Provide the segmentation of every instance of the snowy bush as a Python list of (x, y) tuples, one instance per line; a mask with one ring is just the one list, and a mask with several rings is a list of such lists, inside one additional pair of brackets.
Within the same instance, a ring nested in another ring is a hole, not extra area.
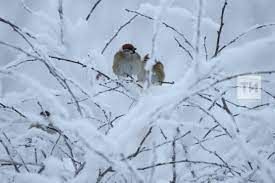
[[(275, 27), (274, 12), (275, 2), (271, 0), (258, 1), (218, 0), (177, 1), (173, 0), (148, 1), (138, 0), (124, 0), (114, 1), (100, 0), (88, 1), (56, 0), (42, 1), (19, 0), (1, 2), (0, 11), (0, 79), (0, 183), (42, 183), (131, 182), (158, 183), (205, 182), (209, 183), (222, 182), (229, 183), (244, 182), (275, 183), (275, 91)], [(166, 75), (165, 82), (160, 86), (137, 82), (135, 78), (117, 78), (112, 71), (113, 56), (123, 43), (133, 43), (142, 57), (149, 52), (150, 58), (145, 68), (150, 71), (155, 59), (160, 60), (164, 64)], [(261, 87), (251, 86), (247, 89), (261, 91), (260, 100), (239, 100), (237, 92), (243, 88), (237, 84), (238, 79), (244, 76), (261, 76)]]

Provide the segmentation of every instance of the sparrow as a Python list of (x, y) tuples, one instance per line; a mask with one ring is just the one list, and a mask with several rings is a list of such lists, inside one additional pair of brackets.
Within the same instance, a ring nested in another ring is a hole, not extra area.
[(136, 52), (136, 48), (131, 44), (127, 43), (129, 44), (126, 44), (122, 45), (121, 49), (114, 55), (113, 64), (112, 68), (115, 75), (116, 75), (119, 77), (132, 77), (138, 75), (141, 69), (141, 59), (140, 55)]
[(155, 85), (162, 85), (162, 81), (163, 82), (165, 78), (164, 65), (159, 61), (155, 61), (157, 62), (153, 65), (152, 70), (151, 83)]

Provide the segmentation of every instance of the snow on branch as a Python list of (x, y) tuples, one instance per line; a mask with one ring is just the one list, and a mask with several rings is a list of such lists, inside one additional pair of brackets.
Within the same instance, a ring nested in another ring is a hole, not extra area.
[[(137, 10), (129, 2), (125, 8), (116, 1), (106, 4), (107, 8), (113, 8), (114, 12), (105, 12), (100, 16), (95, 16), (99, 21), (114, 15), (104, 26), (92, 27), (87, 22), (94, 15), (102, 0), (94, 1), (84, 23), (82, 12), (74, 7), (75, 3), (59, 0), (55, 0), (53, 11), (45, 12), (47, 3), (38, 12), (34, 12), (25, 4), (24, 0), (20, 0), (23, 8), (29, 12), (31, 24), (13, 21), (13, 17), (4, 18), (0, 16), (0, 23), (7, 27), (9, 32), (20, 39), (1, 38), (0, 45), (13, 51), (4, 53), (3, 60), (8, 59), (0, 68), (1, 87), (0, 106), (0, 176), (2, 182), (19, 182), (24, 179), (28, 182), (91, 182), (101, 183), (106, 182), (169, 182), (173, 183), (186, 182), (268, 182), (274, 183), (274, 165), (275, 151), (273, 146), (275, 127), (273, 122), (275, 97), (274, 86), (275, 65), (271, 62), (252, 62), (245, 66), (249, 51), (237, 48), (230, 50), (229, 54), (223, 51), (253, 31), (274, 27), (274, 23), (256, 25), (238, 35), (227, 43), (222, 44), (222, 39), (228, 39), (225, 30), (228, 0), (222, 0), (219, 26), (207, 17), (208, 10), (203, 9), (213, 5), (210, 1), (204, 6), (204, 0), (197, 0), (198, 4), (195, 17), (188, 9), (190, 4), (184, 4), (171, 0), (161, 0), (159, 6), (148, 4)], [(151, 51), (152, 61), (160, 56), (165, 66), (165, 76), (175, 82), (163, 82), (161, 86), (152, 85), (147, 88), (144, 83), (137, 81), (135, 76), (124, 78), (115, 76), (110, 70), (114, 53), (105, 52), (115, 41), (122, 42), (136, 42), (140, 56)], [(243, 102), (235, 96), (236, 90), (241, 89), (235, 81), (238, 77), (257, 75), (263, 78), (261, 87), (247, 86), (248, 91), (257, 88), (262, 93), (262, 100)], [(265, 55), (261, 56), (262, 50), (258, 50), (257, 59), (273, 59), (273, 41), (268, 38), (263, 41)], [(105, 43), (103, 32), (112, 30), (126, 15), (131, 15), (112, 34)], [(240, 57), (245, 62), (233, 66), (233, 56)], [(195, 27), (182, 25), (184, 16), (190, 20)], [(208, 30), (210, 26), (217, 28), (217, 38)], [(234, 71), (230, 67), (245, 67), (252, 69)], [(148, 22), (153, 24), (153, 29), (140, 27)], [(122, 36), (123, 31), (133, 32), (130, 37)], [(64, 12), (64, 7), (75, 10), (72, 14)], [(47, 17), (47, 26), (40, 22), (41, 18)], [(146, 13), (148, 9), (156, 14), (150, 16)], [(193, 43), (187, 38), (193, 34)], [(194, 64), (185, 63), (186, 59), (191, 60)], [(83, 7), (87, 2), (78, 2)], [(65, 22), (72, 25), (65, 28)], [(178, 54), (180, 48), (185, 54)], [(214, 49), (213, 58), (209, 52)], [(252, 43), (258, 47), (258, 42)]]

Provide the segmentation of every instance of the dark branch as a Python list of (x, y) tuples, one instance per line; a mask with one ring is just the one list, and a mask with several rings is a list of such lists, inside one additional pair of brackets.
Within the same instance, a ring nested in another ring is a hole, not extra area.
[(58, 10), (60, 22), (60, 33), (61, 43), (64, 44), (64, 20), (63, 5), (63, 0), (59, 0), (59, 5)]
[[(170, 25), (165, 22), (162, 22), (163, 25), (167, 28), (175, 32), (184, 39), (185, 43), (191, 47), (192, 49), (194, 48), (190, 41), (188, 40), (184, 34), (180, 32), (174, 27)], [(154, 20), (155, 19), (149, 16), (136, 11), (131, 10), (127, 9), (124, 10), (130, 13), (133, 13), (142, 17), (146, 18), (150, 20)]]
[(255, 28), (255, 26), (242, 33), (237, 36), (232, 40), (220, 48), (218, 52), (219, 53), (224, 49), (231, 45), (232, 44), (236, 42), (243, 37), (249, 33), (253, 31), (269, 27), (275, 26), (275, 23), (269, 23), (271, 24), (267, 24), (256, 26)]
[(220, 43), (221, 35), (223, 30), (224, 22), (224, 16), (226, 7), (228, 3), (227, 4), (227, 0), (225, 0), (222, 10), (220, 20), (220, 25), (219, 29), (217, 33), (218, 34), (217, 36), (216, 45), (215, 52), (213, 57), (216, 57), (218, 55), (220, 47)]
[(99, 170), (99, 174), (97, 178), (96, 183), (100, 183), (101, 181), (107, 173), (111, 172), (115, 172), (114, 171), (111, 166), (107, 168), (107, 169), (102, 172), (100, 171), (102, 170)]
[(193, 57), (190, 51), (182, 45), (176, 37), (174, 37), (175, 41), (177, 42), (179, 47), (185, 51), (192, 60), (193, 60)]
[(129, 24), (136, 18), (139, 16), (137, 15), (135, 15), (132, 17), (125, 23), (121, 26), (119, 28), (117, 31), (106, 44), (103, 49), (102, 48), (101, 54), (105, 54), (104, 53), (107, 48), (111, 43), (118, 35), (123, 28), (124, 28)]
[(21, 112), (12, 106), (11, 107), (3, 104), (3, 103), (0, 102), (0, 107), (2, 107), (4, 109), (8, 109), (13, 111), (19, 115), (20, 116), (26, 119), (27, 117)]
[(208, 59), (208, 52), (206, 44), (207, 37), (205, 35), (204, 40), (204, 47), (206, 62)]
[(271, 74), (275, 74), (275, 70), (272, 70), (268, 71), (263, 71), (249, 72), (238, 74), (232, 75), (216, 81), (209, 86), (211, 87), (220, 83), (234, 79), (241, 76), (254, 75), (264, 75)]
[(127, 159), (131, 159), (137, 156), (141, 151), (141, 149), (145, 141), (149, 136), (152, 132), (152, 128), (154, 127), (150, 127), (148, 131), (140, 143), (136, 151), (132, 154), (127, 157)]
[(183, 160), (174, 161), (166, 162), (158, 163), (154, 165), (147, 166), (140, 168), (136, 169), (139, 170), (145, 170), (161, 166), (171, 165), (177, 163), (175, 164), (182, 163), (186, 163), (197, 164), (201, 164), (215, 166), (222, 168), (228, 168), (228, 167), (222, 164), (217, 163), (213, 162), (202, 161), (198, 161), (185, 159)]
[(13, 159), (11, 154), (8, 148), (5, 143), (4, 143), (2, 139), (0, 139), (0, 142), (4, 148), (6, 152), (10, 159), (10, 163), (13, 165), (16, 172), (20, 173), (20, 171), (18, 167), (17, 166), (17, 165)]
[(97, 0), (97, 1), (92, 7), (89, 13), (86, 18), (86, 21), (88, 21), (91, 15), (94, 11), (98, 5), (99, 5), (102, 0)]

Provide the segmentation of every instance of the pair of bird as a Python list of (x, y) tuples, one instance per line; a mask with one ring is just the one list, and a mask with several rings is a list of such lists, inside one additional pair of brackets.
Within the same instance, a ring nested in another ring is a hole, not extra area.
[[(119, 77), (131, 77), (136, 76), (138, 81), (143, 83), (144, 82), (148, 79), (149, 75), (149, 71), (145, 70), (146, 63), (149, 59), (149, 54), (145, 55), (143, 59), (141, 59), (141, 56), (136, 52), (136, 48), (131, 44), (123, 44), (121, 48), (114, 56), (113, 64), (112, 68), (115, 75)], [(155, 85), (161, 85), (163, 82), (165, 78), (164, 65), (159, 61), (155, 61), (155, 63), (152, 68), (151, 83)]]

